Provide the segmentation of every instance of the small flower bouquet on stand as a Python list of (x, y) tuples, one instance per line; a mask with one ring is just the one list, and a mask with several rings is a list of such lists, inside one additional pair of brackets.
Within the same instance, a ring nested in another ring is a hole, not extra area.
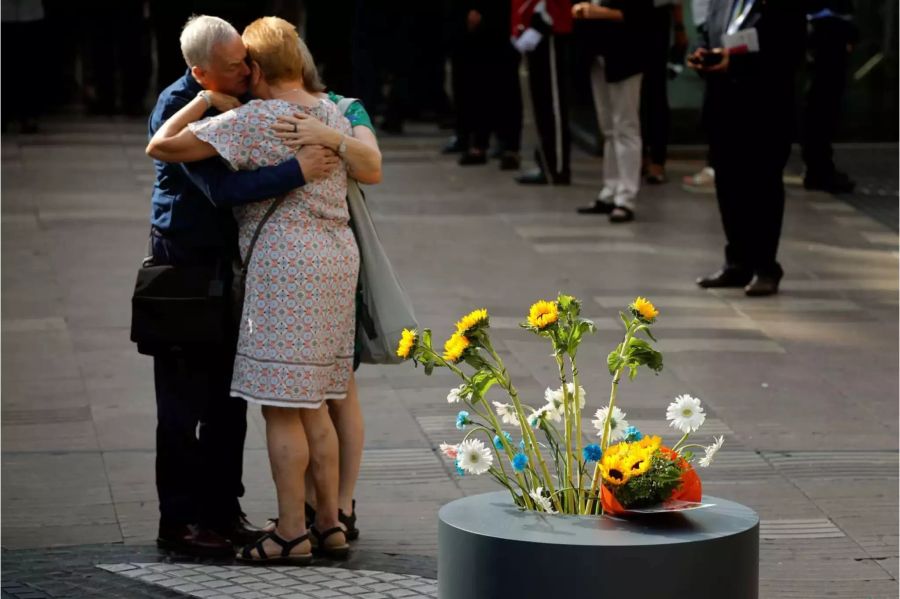
[[(596, 330), (593, 322), (581, 316), (581, 304), (575, 297), (561, 294), (553, 301), (539, 301), (532, 305), (523, 328), (551, 343), (561, 385), (545, 390), (543, 406), (533, 407), (522, 400), (490, 340), (489, 314), (482, 308), (462, 317), (439, 355), (432, 347), (431, 330), (403, 331), (396, 354), (422, 365), (429, 376), (436, 367), (449, 369), (461, 377), (462, 384), (448, 393), (447, 403), (466, 405), (456, 416), (456, 427), (467, 432), (458, 444), (441, 443), (440, 449), (461, 475), (489, 474), (510, 492), (515, 504), (525, 509), (549, 513), (592, 515), (669, 511), (697, 506), (703, 496), (700, 480), (692, 466), (694, 456), (691, 448), (703, 447), (686, 441), (706, 420), (699, 400), (683, 394), (668, 406), (667, 419), (683, 436), (670, 448), (663, 445), (660, 436), (645, 436), (626, 421), (626, 415), (617, 404), (619, 384), (625, 372), (632, 381), (643, 366), (657, 373), (662, 369), (662, 356), (653, 346), (655, 339), (650, 329), (659, 314), (651, 302), (639, 296), (620, 316), (625, 329), (623, 340), (608, 356), (607, 367), (612, 378), (609, 403), (596, 411), (593, 424), (600, 443), (586, 443), (581, 418), (587, 404), (585, 390), (580, 386), (576, 352), (584, 338)], [(697, 464), (706, 467), (724, 440), (718, 437)], [(503, 390), (509, 401), (487, 400), (488, 393), (495, 386)], [(515, 436), (502, 427), (514, 428)]]

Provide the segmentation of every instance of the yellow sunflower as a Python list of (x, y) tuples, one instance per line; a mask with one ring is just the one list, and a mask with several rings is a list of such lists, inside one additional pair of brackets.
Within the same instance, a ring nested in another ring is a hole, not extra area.
[(397, 356), (405, 359), (409, 358), (417, 343), (417, 331), (415, 330), (403, 329), (401, 336), (396, 352)]
[(650, 452), (651, 454), (658, 450), (661, 445), (662, 440), (659, 436), (647, 435), (637, 442), (636, 443), (637, 446)]
[(624, 463), (631, 477), (636, 477), (648, 471), (651, 465), (653, 452), (633, 446), (632, 450), (625, 459)]
[(558, 321), (558, 307), (556, 302), (541, 300), (531, 306), (528, 318), (528, 322), (531, 326), (541, 330)]
[(637, 297), (631, 305), (630, 308), (633, 314), (646, 322), (651, 323), (656, 319), (659, 314), (659, 312), (650, 301), (643, 297)]
[(456, 363), (460, 361), (465, 351), (470, 345), (470, 341), (462, 333), (456, 332), (445, 343), (444, 348), (443, 359), (449, 362)]
[(477, 309), (462, 317), (456, 324), (457, 333), (464, 334), (468, 333), (477, 327), (488, 324), (488, 313), (486, 309)]
[(601, 475), (604, 481), (613, 486), (621, 486), (629, 481), (631, 474), (626, 465), (619, 456), (609, 456), (604, 453), (600, 466)]

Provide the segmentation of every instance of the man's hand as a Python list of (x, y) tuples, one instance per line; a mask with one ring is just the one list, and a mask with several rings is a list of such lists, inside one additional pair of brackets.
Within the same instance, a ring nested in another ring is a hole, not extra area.
[(306, 182), (311, 182), (326, 177), (336, 168), (341, 164), (341, 160), (334, 151), (318, 145), (306, 145), (299, 149), (295, 155), (300, 165), (302, 174)]
[[(701, 47), (696, 50), (688, 57), (687, 62), (688, 67), (701, 73), (722, 73), (728, 70), (730, 59), (729, 51), (724, 48), (717, 48), (713, 50), (709, 50)], [(719, 55), (721, 57), (717, 63), (710, 63), (709, 55)]]

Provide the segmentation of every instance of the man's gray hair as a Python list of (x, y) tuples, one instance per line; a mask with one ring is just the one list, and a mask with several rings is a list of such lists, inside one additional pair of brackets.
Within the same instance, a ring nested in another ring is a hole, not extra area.
[(215, 46), (240, 36), (236, 29), (228, 22), (218, 17), (205, 15), (195, 15), (189, 18), (182, 31), (180, 38), (181, 50), (188, 67), (198, 66), (207, 67)]

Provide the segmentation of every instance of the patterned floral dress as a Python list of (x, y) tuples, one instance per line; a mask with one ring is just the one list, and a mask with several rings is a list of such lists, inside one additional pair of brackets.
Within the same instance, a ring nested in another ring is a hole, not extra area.
[[(291, 191), (264, 226), (256, 244), (247, 273), (245, 297), (231, 389), (231, 394), (257, 404), (287, 407), (318, 408), (327, 399), (342, 399), (346, 396), (354, 352), (355, 298), (360, 256), (349, 222), (346, 200), (347, 172), (339, 168), (327, 177)], [(324, 99), (311, 109), (279, 100), (255, 100), (229, 112), (190, 125), (191, 132), (212, 146), (235, 169), (247, 170), (281, 163), (293, 155), (270, 131), (278, 115), (290, 115), (300, 110), (351, 136), (351, 126), (333, 103)], [(241, 255), (245, 257), (255, 228), (274, 199), (236, 208)]]

